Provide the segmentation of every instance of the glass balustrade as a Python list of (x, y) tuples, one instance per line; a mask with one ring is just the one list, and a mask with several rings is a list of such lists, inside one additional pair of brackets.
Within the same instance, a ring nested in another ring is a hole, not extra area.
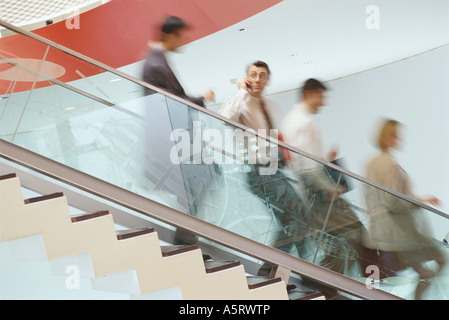
[[(440, 241), (444, 235), (433, 232), (432, 225), (447, 225), (447, 217), (383, 188), (377, 187), (362, 179), (341, 172), (338, 167), (321, 163), (307, 156), (278, 146), (275, 141), (270, 143), (250, 129), (244, 130), (173, 100), (168, 100), (168, 111), (171, 123), (172, 137), (176, 142), (167, 158), (172, 163), (179, 162), (191, 214), (216, 225), (296, 256), (300, 258), (363, 282), (374, 288), (384, 289), (408, 299), (414, 299), (416, 289), (427, 289), (421, 298), (434, 299), (447, 299), (447, 270), (436, 262), (447, 259), (447, 245)], [(376, 196), (373, 206), (373, 192)], [(268, 272), (262, 267), (260, 272)], [(417, 278), (420, 272), (422, 279)]]
[[(448, 224), (447, 216), (372, 184), (333, 165), (321, 163), (310, 156), (277, 145), (278, 131), (271, 132), (272, 138), (229, 122), (163, 94), (151, 91), (136, 82), (23, 35), (13, 35), (21, 46), (16, 46), (2, 38), (0, 44), (0, 138), (119, 186), (241, 235), (378, 288), (406, 298), (414, 298), (416, 288), (427, 288), (421, 299), (447, 299), (449, 295), (449, 272), (443, 267), (439, 273), (437, 261), (447, 257), (448, 247), (440, 240), (445, 236), (432, 231), (433, 226)], [(35, 59), (28, 59), (25, 44), (32, 48)], [(422, 279), (418, 277), (419, 266), (427, 270)], [(431, 271), (437, 274), (429, 277)]]

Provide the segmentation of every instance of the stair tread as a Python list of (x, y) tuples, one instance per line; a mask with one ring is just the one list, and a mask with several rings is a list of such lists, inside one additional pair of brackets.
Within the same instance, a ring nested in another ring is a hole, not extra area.
[[(241, 266), (240, 261), (226, 260), (213, 260), (210, 256), (203, 254), (203, 261), (207, 273), (216, 272)], [(72, 223), (76, 223), (93, 219), (99, 218), (104, 221), (102, 217), (106, 218), (107, 223), (112, 216), (108, 210), (100, 210), (95, 212), (79, 214), (70, 216), (66, 215), (64, 219), (70, 218)], [(159, 247), (163, 257), (168, 257), (201, 249), (196, 245), (168, 245)], [(115, 230), (115, 234), (118, 240), (122, 240), (145, 235), (154, 232), (154, 228), (139, 228), (141, 229), (119, 230)], [(262, 287), (267, 285), (282, 282), (280, 278), (273, 278), (253, 276), (247, 277), (249, 290)], [(63, 192), (57, 192), (46, 195), (42, 195), (24, 200), (25, 204), (27, 204), (64, 197)], [(41, 205), (49, 210), (53, 208), (60, 209), (61, 201), (47, 201), (49, 202)], [(15, 178), (16, 174), (0, 175), (0, 180), (5, 180), (11, 178)], [(72, 235), (72, 232), (59, 232), (60, 236)], [(176, 258), (172, 260), (167, 258), (164, 262), (169, 263), (176, 263)], [(101, 272), (106, 273), (103, 269), (107, 268), (110, 263), (106, 263), (104, 267), (101, 265)], [(270, 291), (277, 292), (278, 287), (266, 288)], [(59, 255), (59, 246), (55, 251), (54, 255)], [(198, 256), (201, 251), (195, 251), (194, 258)], [(82, 232), (79, 228), (72, 225), (75, 230)], [(130, 240), (129, 244), (139, 245)], [(190, 276), (181, 273), (179, 276)], [(157, 250), (159, 246), (153, 246)], [(75, 241), (79, 237), (74, 237)], [(202, 271), (200, 276), (204, 276)], [(89, 223), (85, 226), (89, 227)], [(33, 205), (28, 208), (33, 208)], [(162, 272), (166, 271), (163, 268)], [(227, 275), (223, 274), (224, 278)]]
[(122, 230), (116, 231), (117, 239), (119, 240), (123, 240), (151, 233), (155, 232), (153, 228), (142, 228), (140, 229)]
[(65, 195), (61, 192), (57, 192), (51, 194), (39, 196), (31, 198), (24, 200), (25, 204), (29, 204), (47, 200), (63, 197)]
[(272, 278), (261, 276), (247, 276), (248, 285), (249, 289), (254, 289), (267, 285), (276, 283), (282, 281), (281, 278)]
[(101, 210), (103, 211), (98, 211), (90, 213), (83, 214), (74, 216), (71, 217), (71, 221), (74, 222), (78, 222), (96, 218), (98, 217), (105, 216), (109, 214), (109, 211), (105, 210)]
[(165, 246), (161, 246), (161, 250), (163, 257), (167, 257), (186, 252), (191, 251), (198, 249), (198, 246), (194, 245), (169, 245)]
[(324, 299), (324, 295), (322, 292), (318, 291), (305, 291), (293, 290), (288, 293), (289, 300), (309, 300), (318, 298), (323, 297)]
[(206, 270), (206, 273), (211, 273), (235, 267), (240, 265), (240, 261), (222, 261), (210, 260), (204, 262)]
[(16, 174), (14, 173), (9, 173), (11, 174), (2, 175), (0, 176), (0, 180), (4, 180), (11, 179), (16, 177)]

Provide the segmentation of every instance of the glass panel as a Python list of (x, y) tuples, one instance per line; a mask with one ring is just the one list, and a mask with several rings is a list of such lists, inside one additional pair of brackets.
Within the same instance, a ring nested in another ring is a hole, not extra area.
[[(411, 263), (414, 251), (400, 252), (402, 265), (392, 266), (390, 257), (398, 258), (398, 252), (384, 252), (377, 247), (370, 246), (368, 240), (372, 233), (373, 225), (379, 224), (372, 221), (372, 208), (367, 205), (367, 189), (373, 189), (400, 202), (406, 201), (342, 173), (333, 166), (326, 166), (294, 152), (272, 146), (270, 161), (261, 164), (260, 157), (270, 152), (262, 152), (267, 143), (250, 131), (244, 131), (168, 98), (168, 106), (171, 126), (176, 134), (176, 146), (191, 214), (256, 241), (272, 246), (313, 263), (361, 281), (371, 288), (379, 288), (408, 299), (415, 299), (415, 293), (430, 283), (422, 299), (444, 298), (449, 288), (445, 284), (448, 272), (444, 270), (431, 280), (418, 280)], [(433, 253), (422, 260), (423, 266), (428, 265), (436, 271), (435, 259), (446, 256), (446, 248), (441, 241), (434, 240), (444, 238), (427, 230), (420, 233), (424, 239), (430, 239), (438, 249), (431, 251), (426, 246), (424, 252)], [(436, 218), (447, 225), (447, 219), (424, 209), (419, 209), (421, 217)], [(410, 248), (420, 247), (414, 240), (401, 235), (402, 241)], [(405, 232), (409, 236), (418, 236), (418, 231), (409, 227)], [(390, 227), (391, 233), (396, 234), (403, 224)], [(415, 209), (408, 214), (415, 217), (416, 206), (408, 204)], [(275, 168), (262, 173), (259, 169)], [(301, 164), (299, 171), (296, 162)]]
[[(20, 35), (16, 35), (11, 38), (6, 38), (2, 39), (0, 50), (0, 95), (7, 95), (14, 92), (22, 92), (43, 85), (47, 85), (49, 78), (44, 75), (55, 76), (59, 76), (65, 73), (63, 68), (51, 62), (47, 61), (48, 53), (50, 48), (46, 45), (33, 39)], [(38, 77), (39, 71), (41, 75)]]
[(363, 259), (364, 272), (381, 280), (380, 288), (393, 288), (409, 299), (448, 299), (448, 271), (444, 264), (447, 260), (448, 246), (441, 241), (445, 236), (435, 226), (448, 226), (447, 219), (432, 212), (375, 187), (364, 185), (360, 192), (364, 194), (368, 219), (366, 224), (367, 230), (363, 240), (365, 248)]
[[(28, 72), (25, 48), (11, 45), (0, 47), (1, 72), (20, 67), (29, 73), (2, 73), (0, 84), (3, 96), (0, 102), (0, 138), (4, 139), (99, 178), (155, 200), (226, 229), (378, 288), (406, 298), (414, 298), (416, 288), (428, 287), (422, 299), (447, 299), (449, 292), (447, 270), (443, 269), (435, 278), (418, 281), (416, 270), (420, 264), (437, 271), (435, 260), (447, 255), (447, 248), (441, 241), (447, 232), (423, 227), (423, 221), (430, 222), (431, 226), (448, 226), (447, 217), (411, 204), (388, 193), (297, 153), (280, 148), (273, 142), (268, 142), (255, 132), (238, 128), (161, 94), (154, 94), (135, 83), (33, 40), (23, 40), (25, 44), (33, 48), (33, 56), (39, 56), (32, 72)], [(47, 69), (49, 61), (59, 61), (53, 69)], [(63, 76), (55, 73), (60, 67), (64, 69)], [(272, 136), (277, 139), (277, 132), (273, 131)], [(416, 227), (418, 217), (421, 225)]]
[(51, 61), (57, 61), (65, 70), (64, 76), (58, 78), (58, 80), (69, 86), (107, 101), (111, 105), (120, 106), (121, 103), (125, 103), (130, 100), (142, 97), (144, 94), (144, 87), (115, 74), (101, 68), (93, 65), (74, 56), (65, 53), (55, 48), (51, 48), (48, 53), (48, 58)]
[[(60, 74), (64, 71), (51, 63), (44, 63), (50, 49), (44, 44), (23, 36), (16, 35), (14, 41), (7, 41), (8, 39), (2, 39), (2, 44), (0, 48), (0, 92), (1, 96), (0, 105), (0, 135), (6, 139), (12, 141), (19, 129), (19, 124), (22, 122), (32, 90), (43, 84), (48, 85), (48, 78), (44, 74), (40, 74), (38, 70)], [(34, 47), (30, 56), (29, 47)]]

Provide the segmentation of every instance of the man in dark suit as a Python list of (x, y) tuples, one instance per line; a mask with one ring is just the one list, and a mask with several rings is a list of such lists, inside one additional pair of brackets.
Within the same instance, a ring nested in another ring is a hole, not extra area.
[(143, 80), (166, 91), (204, 107), (204, 101), (215, 101), (215, 95), (213, 91), (208, 90), (200, 97), (192, 97), (188, 96), (167, 62), (165, 55), (166, 52), (174, 51), (184, 44), (184, 37), (188, 26), (185, 21), (177, 17), (171, 16), (166, 19), (161, 28), (160, 42), (151, 44), (152, 52), (148, 55), (143, 68)]
[[(210, 172), (212, 167), (202, 164), (193, 165), (175, 164), (170, 161), (169, 153), (173, 147), (169, 140), (170, 132), (176, 129), (186, 129), (193, 137), (193, 122), (198, 120), (198, 110), (185, 106), (169, 99), (164, 106), (149, 99), (150, 107), (148, 105), (146, 123), (148, 129), (146, 145), (146, 161), (151, 164), (150, 168), (157, 168), (163, 171), (163, 175), (158, 175), (148, 169), (145, 175), (148, 181), (152, 180), (156, 185), (151, 191), (160, 196), (166, 202), (182, 211), (187, 212), (195, 216), (198, 210), (198, 202), (207, 188), (205, 187), (211, 185), (215, 179), (214, 172)], [(184, 44), (185, 33), (188, 29), (186, 22), (177, 17), (171, 16), (166, 19), (160, 28), (160, 42), (150, 44), (152, 51), (145, 60), (142, 77), (144, 81), (177, 96), (205, 108), (205, 102), (215, 101), (215, 93), (209, 89), (200, 97), (194, 97), (188, 96), (167, 62), (166, 53), (175, 51)], [(174, 244), (195, 244), (197, 239), (195, 235), (181, 229), (177, 229), (174, 240)], [(144, 95), (148, 96), (155, 93), (147, 88)]]

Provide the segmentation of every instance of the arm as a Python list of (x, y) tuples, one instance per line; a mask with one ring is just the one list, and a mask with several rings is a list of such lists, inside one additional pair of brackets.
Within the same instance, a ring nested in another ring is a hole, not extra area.
[[(387, 188), (402, 194), (408, 197), (419, 201), (419, 199), (412, 194), (409, 187), (409, 179), (407, 175), (391, 156), (386, 154), (384, 154), (370, 165), (367, 174), (367, 178)], [(376, 188), (372, 189), (375, 192), (378, 204), (376, 206), (382, 206), (391, 212), (403, 212), (404, 210), (408, 211), (416, 206), (415, 205), (394, 195)]]
[[(307, 180), (313, 183), (313, 186), (316, 191), (323, 192), (331, 196), (335, 190), (336, 185), (326, 172), (322, 164), (299, 154), (293, 155), (294, 162), (292, 168), (295, 174), (299, 174), (299, 178), (303, 175), (302, 179), (307, 177)], [(310, 122), (304, 121), (301, 126), (297, 126), (295, 130), (289, 132), (288, 143), (297, 148), (324, 160), (324, 155), (321, 149), (321, 143), (320, 139), (316, 134), (313, 124)], [(339, 193), (344, 190), (338, 190)]]
[(390, 172), (387, 177), (388, 184), (391, 185), (392, 190), (397, 190), (402, 193), (408, 197), (416, 200), (420, 202), (426, 203), (431, 205), (438, 206), (440, 205), (440, 200), (434, 196), (424, 197), (419, 197), (415, 195), (412, 191), (409, 176), (398, 166), (400, 165), (395, 164)]
[(226, 101), (221, 108), (218, 113), (225, 117), (226, 117), (234, 121), (240, 122), (239, 121), (239, 120), (244, 108), (246, 96), (249, 95), (247, 91), (243, 89), (240, 89), (236, 95), (232, 98)]
[(192, 97), (188, 96), (171, 69), (167, 63), (162, 52), (154, 51), (148, 58), (145, 63), (143, 73), (143, 80), (146, 82), (164, 90), (170, 93), (204, 107), (204, 98), (210, 99), (214, 98), (213, 92), (206, 92), (203, 97)]

